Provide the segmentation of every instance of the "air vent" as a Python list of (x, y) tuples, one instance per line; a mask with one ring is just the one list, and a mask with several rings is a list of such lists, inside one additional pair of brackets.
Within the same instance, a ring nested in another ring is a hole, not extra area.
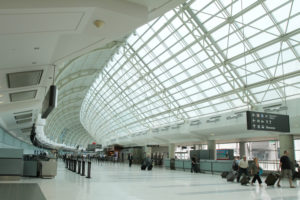
[(32, 122), (32, 121), (31, 117), (30, 119), (20, 120), (16, 121), (17, 124), (20, 124)]
[(39, 70), (35, 71), (30, 71), (11, 73), (7, 74), (8, 86), (10, 88), (24, 87), (27, 86), (38, 85), (40, 82), (42, 76), (43, 70)]
[(32, 110), (28, 110), (26, 111), (22, 111), (14, 113), (14, 115), (24, 114), (27, 113), (25, 114), (30, 113), (32, 112)]
[(38, 90), (33, 90), (31, 91), (20, 92), (14, 93), (10, 93), (10, 98), (11, 102), (21, 101), (33, 99), (35, 98), (37, 91)]
[(33, 127), (27, 127), (29, 128), (24, 128), (20, 130), (24, 133), (29, 132), (31, 132), (32, 128)]
[(32, 117), (32, 113), (27, 113), (29, 114), (26, 114), (14, 116), (16, 120), (24, 119), (31, 118)]

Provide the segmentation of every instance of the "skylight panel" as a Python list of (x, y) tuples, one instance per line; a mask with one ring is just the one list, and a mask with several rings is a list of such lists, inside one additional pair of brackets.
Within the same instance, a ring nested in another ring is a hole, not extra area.
[(223, 26), (215, 31), (211, 34), (215, 41), (217, 41), (221, 38), (225, 37), (226, 36), (227, 38), (228, 32), (229, 31), (230, 31), (229, 33), (233, 32), (232, 31), (232, 29), (229, 30), (229, 26), (231, 25), (227, 24)]
[(207, 90), (204, 92), (207, 97), (209, 97), (214, 96), (218, 94), (217, 90), (214, 88), (210, 88), (212, 89)]
[[(273, 11), (272, 14), (276, 20), (278, 22), (284, 20), (282, 19), (287, 19), (289, 16), (291, 7), (291, 3), (289, 3)], [(284, 28), (283, 30), (285, 30)]]
[(285, 91), (287, 96), (299, 95), (300, 93), (300, 84), (298, 84), (297, 87), (287, 86), (285, 89)]
[(196, 15), (198, 19), (202, 22), (206, 21), (207, 20), (213, 16), (211, 14), (205, 13), (201, 11)]
[(262, 57), (273, 54), (276, 52), (278, 52), (280, 49), (280, 43), (279, 42), (272, 45), (266, 47), (256, 52), (261, 56), (259, 57)]
[(295, 72), (300, 70), (300, 64), (298, 60), (294, 60), (283, 64), (284, 72), (285, 74)]
[(218, 17), (212, 17), (211, 19), (204, 23), (204, 25), (207, 29), (209, 31), (220, 24), (225, 21), (225, 19)]
[(216, 111), (211, 107), (204, 107), (206, 108), (201, 108), (200, 111), (203, 115), (213, 113)]
[[(267, 29), (272, 26), (274, 26), (274, 24), (269, 17), (270, 16), (265, 16), (260, 19), (256, 20), (252, 23), (249, 25), (252, 27), (263, 31), (263, 30)], [(278, 31), (275, 33), (273, 33), (278, 35), (279, 33)]]
[(273, 35), (262, 32), (261, 33), (249, 39), (249, 41), (253, 47), (256, 47), (260, 45), (276, 38), (276, 36), (273, 36)]
[(255, 7), (249, 11), (244, 14), (243, 17), (244, 23), (247, 24), (266, 14), (265, 10), (263, 9), (261, 5), (259, 5)]
[[(273, 0), (267, 0), (263, 3), (265, 3), (268, 8), (268, 9), (272, 10), (282, 5), (283, 4), (284, 4), (288, 1), (286, 0), (275, 1)], [(294, 3), (296, 2), (295, 0)]]
[[(289, 20), (288, 25), (285, 26), (289, 26), (288, 27), (286, 32), (288, 33), (298, 29), (299, 28), (299, 24), (300, 16), (299, 13), (297, 16), (293, 17)], [(287, 28), (283, 26), (285, 25), (284, 24), (280, 24), (280, 25), (282, 28)], [(285, 32), (286, 29), (284, 29)]]
[(223, 103), (219, 104), (216, 104), (215, 106), (218, 111), (226, 110), (230, 109), (230, 108), (227, 103)]
[(232, 47), (227, 50), (227, 57), (230, 58), (231, 58), (244, 52), (245, 50), (244, 44), (242, 43), (239, 44)]

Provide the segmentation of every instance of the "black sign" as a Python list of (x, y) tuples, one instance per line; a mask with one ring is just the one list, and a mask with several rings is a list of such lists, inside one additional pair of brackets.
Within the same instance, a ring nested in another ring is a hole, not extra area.
[(150, 144), (145, 146), (149, 147), (159, 147), (159, 145), (152, 145), (151, 146)]
[(256, 130), (273, 131), (286, 132), (290, 132), (289, 117), (288, 115), (284, 115), (274, 114), (259, 112), (247, 111), (247, 129), (250, 130)]

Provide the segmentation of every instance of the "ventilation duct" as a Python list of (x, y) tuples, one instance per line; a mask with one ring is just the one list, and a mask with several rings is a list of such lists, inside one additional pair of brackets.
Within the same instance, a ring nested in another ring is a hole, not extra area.
[(29, 71), (12, 73), (8, 73), (7, 75), (8, 87), (11, 88), (25, 87), (27, 86), (38, 85), (40, 82), (42, 76), (43, 70), (38, 70), (36, 71)]
[(29, 114), (26, 114), (14, 116), (16, 120), (24, 119), (31, 118), (32, 117), (32, 113), (27, 113)]
[(28, 100), (33, 99), (36, 97), (37, 90), (34, 90), (30, 91), (26, 91), (22, 92), (12, 93), (8, 94), (10, 95), (10, 101), (13, 102)]
[(32, 122), (32, 121), (31, 117), (30, 119), (27, 119), (16, 121), (17, 124), (20, 124)]

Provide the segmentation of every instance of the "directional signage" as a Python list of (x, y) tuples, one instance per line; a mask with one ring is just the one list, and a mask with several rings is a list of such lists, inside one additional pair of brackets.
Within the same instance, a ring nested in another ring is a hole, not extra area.
[(284, 115), (274, 114), (259, 112), (247, 111), (247, 129), (250, 130), (256, 130), (273, 131), (286, 132), (290, 132), (289, 117), (288, 115)]

